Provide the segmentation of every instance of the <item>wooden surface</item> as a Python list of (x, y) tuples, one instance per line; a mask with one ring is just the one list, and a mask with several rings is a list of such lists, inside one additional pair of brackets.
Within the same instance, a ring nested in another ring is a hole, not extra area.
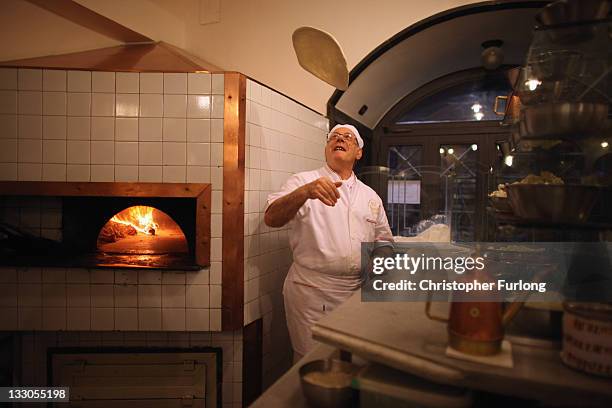
[(123, 45), (79, 52), (0, 62), (0, 66), (7, 67), (18, 67), (64, 69), (106, 71), (139, 72), (196, 72), (200, 71), (215, 72), (222, 71), (218, 67), (165, 42), (137, 44)]
[(592, 376), (570, 369), (562, 364), (558, 349), (539, 349), (513, 344), (514, 369), (496, 367), (450, 358), (444, 354), (447, 343), (446, 324), (429, 320), (424, 314), (424, 302), (361, 302), (361, 292), (357, 293), (332, 313), (324, 318), (313, 327), (313, 337), (319, 341), (354, 353), (366, 359), (393, 367), (433, 381), (519, 397), (536, 399), (552, 403), (567, 403), (582, 404), (587, 395), (590, 403), (606, 406), (612, 403), (612, 380)]
[(245, 185), (245, 149), (246, 115), (246, 76), (236, 73), (225, 73), (225, 80), (223, 167), (222, 262), (222, 330), (242, 329), (243, 325), (244, 293), (244, 207)]

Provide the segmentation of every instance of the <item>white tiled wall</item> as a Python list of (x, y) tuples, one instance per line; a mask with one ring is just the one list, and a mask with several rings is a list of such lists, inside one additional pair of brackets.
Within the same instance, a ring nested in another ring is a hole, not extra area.
[(245, 190), (245, 274), (245, 300), (244, 319), (246, 324), (263, 317), (263, 342), (264, 384), (266, 388), (285, 368), (290, 361), (290, 344), (287, 331), (281, 290), (284, 279), (292, 260), (288, 242), (288, 228), (273, 229), (266, 226), (262, 220), (268, 194), (279, 189), (286, 179), (293, 173), (317, 168), (323, 165), (325, 140), (328, 124), (327, 119), (280, 94), (251, 80), (247, 80), (247, 114)]
[(102, 332), (98, 331), (76, 332), (24, 332), (20, 334), (21, 356), (22, 364), (20, 386), (48, 386), (47, 369), (47, 349), (51, 347), (165, 347), (177, 348), (198, 347), (217, 347), (222, 349), (222, 400), (224, 408), (242, 408), (242, 352), (243, 348), (242, 337), (242, 330), (232, 332), (208, 333), (146, 332)]
[[(0, 292), (8, 294), (0, 300), (4, 306), (0, 311), (0, 330), (120, 330), (217, 331), (221, 329), (221, 230), (222, 158), (211, 157), (211, 152), (222, 152), (223, 132), (224, 74), (132, 73), (0, 68), (0, 180), (75, 181), (211, 182), (213, 190), (212, 266), (197, 272), (159, 272), (128, 270), (94, 270), (23, 268), (4, 268), (0, 281)], [(61, 239), (61, 200), (0, 199), (1, 219), (38, 235), (53, 239)]]
[(212, 145), (223, 142), (223, 74), (191, 73), (140, 73), (102, 72), (0, 68), (0, 180), (71, 181), (211, 182), (211, 152), (218, 151)]

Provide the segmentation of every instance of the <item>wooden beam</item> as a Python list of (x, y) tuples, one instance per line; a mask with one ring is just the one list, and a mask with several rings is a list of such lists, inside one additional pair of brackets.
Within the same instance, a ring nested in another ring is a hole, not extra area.
[(246, 77), (240, 73), (225, 73), (224, 106), (224, 139), (223, 151), (224, 157), (223, 180), (222, 247), (222, 331), (240, 329), (243, 325), (244, 293), (244, 215), (245, 177), (245, 140), (246, 118)]
[(50, 12), (91, 30), (121, 42), (128, 43), (132, 43), (153, 42), (154, 40), (129, 28), (122, 25), (71, 0), (25, 0)]

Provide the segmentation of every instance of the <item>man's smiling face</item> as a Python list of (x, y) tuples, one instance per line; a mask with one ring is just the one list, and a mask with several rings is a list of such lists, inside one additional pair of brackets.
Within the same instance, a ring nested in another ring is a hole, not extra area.
[(325, 149), (326, 160), (328, 165), (333, 168), (331, 164), (336, 163), (346, 165), (349, 163), (353, 165), (355, 161), (360, 159), (362, 155), (362, 150), (359, 146), (356, 138), (352, 131), (349, 129), (341, 127), (337, 129), (330, 136)]

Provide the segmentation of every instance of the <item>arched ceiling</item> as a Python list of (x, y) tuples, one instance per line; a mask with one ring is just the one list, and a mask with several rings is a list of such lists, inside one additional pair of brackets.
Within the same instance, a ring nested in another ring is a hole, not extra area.
[[(392, 107), (410, 93), (435, 79), (458, 71), (481, 66), (480, 58), (484, 41), (498, 39), (504, 41), (504, 65), (523, 65), (531, 39), (536, 13), (546, 3), (539, 1), (522, 1), (504, 2), (494, 1), (465, 6), (433, 16), (406, 29), (374, 51), (352, 70), (350, 87), (343, 93), (337, 91), (330, 100), (329, 107), (345, 114), (372, 130)], [(364, 104), (369, 108), (362, 116), (358, 113)]]

